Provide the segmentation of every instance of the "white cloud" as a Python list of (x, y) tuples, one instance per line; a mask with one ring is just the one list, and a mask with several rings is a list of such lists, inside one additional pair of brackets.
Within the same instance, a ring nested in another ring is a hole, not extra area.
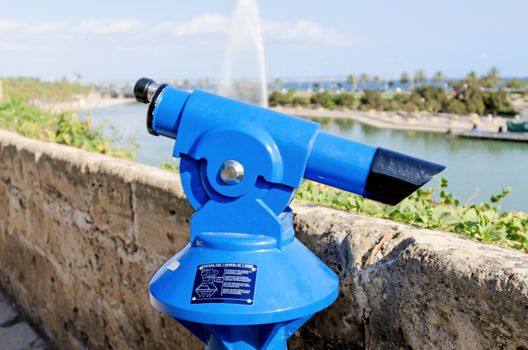
[(264, 36), (274, 40), (286, 41), (319, 45), (324, 46), (346, 46), (352, 44), (355, 40), (351, 37), (331, 27), (324, 27), (314, 22), (306, 20), (299, 20), (292, 22), (287, 22), (271, 21), (263, 23), (263, 30)]
[[(103, 66), (119, 65), (119, 70), (133, 71), (167, 64), (175, 64), (174, 71), (185, 71), (181, 75), (198, 68), (202, 72), (216, 65), (223, 60), (228, 43), (231, 21), (229, 17), (212, 13), (206, 13), (181, 21), (173, 21), (151, 22), (134, 18), (124, 18), (109, 20), (96, 19), (45, 21), (25, 21), (5, 19), (0, 18), (0, 56), (2, 60), (0, 67), (0, 74), (6, 75), (17, 74), (62, 74), (57, 72), (80, 71), (100, 72)], [(323, 26), (308, 20), (289, 21), (264, 21), (261, 26), (265, 44), (287, 43), (296, 49), (304, 46), (322, 48), (348, 45), (354, 41), (345, 34), (333, 28)]]
[(0, 32), (3, 32), (10, 31), (17, 28), (19, 25), (20, 27), (21, 22), (17, 21), (9, 20), (0, 20)]
[[(104, 39), (98, 39), (111, 41), (116, 40), (112, 35), (142, 38), (149, 36), (167, 35), (173, 38), (182, 39), (200, 37), (213, 37), (228, 34), (230, 18), (222, 15), (206, 13), (195, 17), (187, 21), (166, 21), (153, 25), (139, 19), (121, 19), (109, 20), (87, 19), (79, 22), (65, 21), (45, 22), (37, 23), (26, 21), (0, 20), (0, 34), (9, 34), (0, 36), (1, 41), (30, 41), (36, 37), (44, 37), (52, 41), (56, 39), (80, 39), (93, 36), (109, 36)], [(272, 41), (282, 41), (313, 44), (324, 46), (342, 46), (351, 44), (354, 40), (347, 35), (331, 27), (325, 27), (309, 20), (298, 20), (290, 22), (282, 21), (264, 21), (262, 31), (265, 38)]]
[(177, 37), (187, 37), (197, 35), (203, 35), (225, 33), (228, 27), (229, 19), (224, 16), (216, 14), (204, 14), (193, 18), (187, 22), (165, 21), (157, 25), (154, 29), (155, 33), (168, 34)]
[(92, 19), (90, 20), (82, 20), (74, 27), (74, 31), (83, 34), (129, 34), (143, 29), (145, 25), (143, 22), (135, 19), (128, 19), (106, 20), (102, 20)]

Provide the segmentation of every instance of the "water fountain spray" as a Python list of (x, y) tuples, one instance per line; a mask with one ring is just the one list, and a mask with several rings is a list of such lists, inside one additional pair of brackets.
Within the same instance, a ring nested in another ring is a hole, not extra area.
[[(224, 61), (220, 91), (222, 95), (243, 100), (263, 107), (267, 106), (268, 101), (267, 94), (266, 69), (262, 32), (257, 0), (238, 0), (233, 17), (231, 22), (228, 46)], [(256, 64), (256, 66), (247, 66), (252, 63)], [(235, 76), (235, 72), (239, 73)]]

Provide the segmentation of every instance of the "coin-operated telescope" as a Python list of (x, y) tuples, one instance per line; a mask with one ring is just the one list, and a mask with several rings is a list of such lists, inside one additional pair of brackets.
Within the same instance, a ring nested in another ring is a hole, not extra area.
[(173, 156), (180, 159), (180, 175), (185, 194), (196, 211), (190, 221), (190, 243), (158, 269), (149, 284), (150, 300), (155, 307), (175, 318), (211, 349), (286, 349), (286, 340), (313, 315), (333, 303), (338, 294), (339, 279), (324, 263), (295, 238), (290, 202), (304, 178), (316, 181), (392, 205), (396, 204), (427, 182), (445, 167), (386, 149), (368, 146), (321, 131), (318, 123), (287, 115), (201, 91), (187, 92), (142, 77), (135, 85), (134, 93), (138, 101), (148, 103), (147, 128), (150, 133), (175, 139)]

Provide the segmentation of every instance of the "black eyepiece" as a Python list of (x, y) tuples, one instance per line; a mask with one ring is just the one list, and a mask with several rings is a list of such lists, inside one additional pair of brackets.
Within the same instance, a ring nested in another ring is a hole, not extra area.
[(137, 81), (134, 87), (134, 95), (137, 101), (146, 104), (150, 102), (150, 99), (159, 86), (154, 80), (147, 78), (143, 77)]
[(386, 149), (380, 147), (376, 151), (366, 183), (364, 197), (376, 200), (386, 204), (393, 205), (397, 204), (429, 181), (435, 175), (445, 169), (445, 166), (416, 158)]

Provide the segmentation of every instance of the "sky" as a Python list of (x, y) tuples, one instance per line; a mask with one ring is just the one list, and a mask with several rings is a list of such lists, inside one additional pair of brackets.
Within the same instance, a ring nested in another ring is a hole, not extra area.
[[(322, 77), (343, 77), (351, 73), (377, 75), (384, 79), (396, 79), (403, 73), (424, 69), (430, 76), (439, 69), (450, 78), (460, 77), (472, 70), (482, 74), (495, 65), (503, 76), (528, 76), (528, 27), (527, 22), (528, 0), (464, 0), (423, 1), (413, 0), (373, 0), (365, 1), (343, 0), (259, 0), (267, 79), (314, 79)], [(13, 1), (0, 0), (0, 76), (36, 76), (47, 80), (65, 78), (73, 79), (78, 72), (86, 82), (107, 81), (132, 81), (144, 75), (158, 79), (221, 79), (229, 37), (231, 20), (237, 0), (187, 0), (113, 1), (29, 0)]]

